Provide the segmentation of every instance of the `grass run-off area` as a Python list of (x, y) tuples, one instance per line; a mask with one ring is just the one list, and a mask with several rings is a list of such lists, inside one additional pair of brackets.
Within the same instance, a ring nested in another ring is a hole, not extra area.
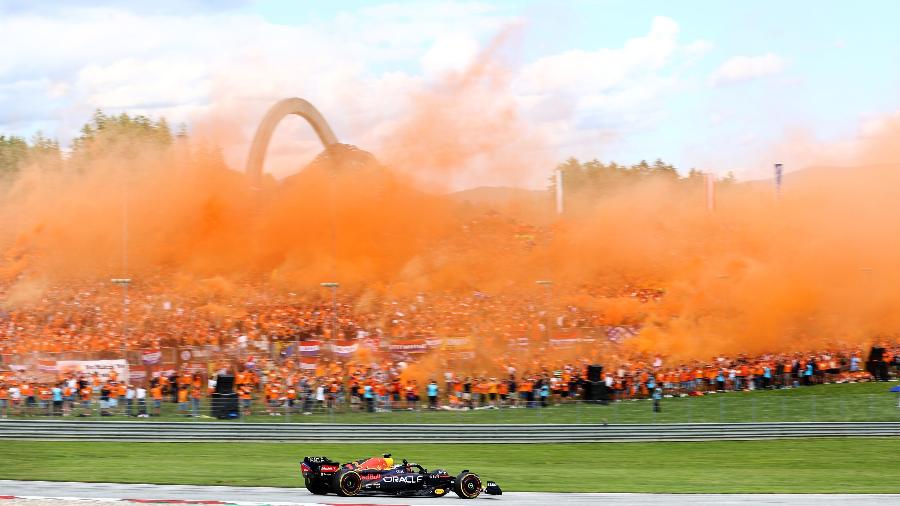
[(343, 462), (388, 451), (429, 468), (443, 468), (454, 474), (465, 468), (498, 482), (505, 491), (725, 493), (899, 493), (900, 438), (824, 438), (757, 441), (545, 444), (392, 444), (176, 443), (48, 442), (0, 441), (0, 479), (179, 484), (302, 487), (298, 464), (304, 455), (324, 455)]
[[(593, 404), (575, 403), (552, 405), (545, 408), (484, 409), (471, 411), (457, 410), (398, 410), (370, 413), (346, 408), (338, 410), (319, 410), (310, 415), (279, 408), (280, 417), (267, 415), (263, 404), (255, 403), (252, 416), (241, 418), (244, 422), (361, 423), (483, 423), (487, 424), (510, 423), (705, 423), (848, 421), (900, 421), (897, 395), (888, 391), (897, 382), (881, 383), (833, 384), (780, 390), (716, 393), (698, 397), (666, 398), (662, 400), (662, 412), (654, 413), (649, 400), (621, 401), (604, 406)], [(164, 421), (215, 421), (209, 415), (209, 406), (205, 404), (201, 412), (207, 415), (195, 418), (177, 414), (175, 404), (164, 403), (163, 416), (150, 419)], [(92, 416), (66, 418), (77, 420), (124, 420), (129, 418), (119, 416), (99, 417), (96, 410)], [(47, 415), (32, 415), (38, 419), (46, 419)]]

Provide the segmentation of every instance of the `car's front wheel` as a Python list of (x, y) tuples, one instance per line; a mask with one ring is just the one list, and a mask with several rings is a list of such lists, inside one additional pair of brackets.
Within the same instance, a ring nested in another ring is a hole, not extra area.
[(309, 478), (305, 478), (305, 483), (307, 490), (313, 494), (318, 495), (326, 495), (329, 491), (327, 484), (319, 480), (310, 480)]
[(460, 498), (469, 499), (473, 499), (479, 496), (482, 490), (482, 485), (480, 479), (476, 474), (465, 472), (459, 474), (454, 482), (454, 491)]
[(349, 496), (354, 496), (358, 494), (361, 488), (361, 477), (355, 470), (345, 469), (339, 472), (333, 479), (333, 487), (337, 494), (344, 497)]

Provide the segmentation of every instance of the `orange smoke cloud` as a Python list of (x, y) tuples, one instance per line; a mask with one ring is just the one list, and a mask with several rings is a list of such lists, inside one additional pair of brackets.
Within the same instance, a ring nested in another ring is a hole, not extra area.
[[(896, 127), (867, 140), (859, 159), (867, 165), (845, 170), (812, 169), (788, 175), (784, 195), (778, 200), (766, 183), (720, 185), (716, 213), (706, 212), (701, 189), (669, 181), (641, 182), (580, 206), (581, 212), (556, 220), (550, 197), (523, 193), (503, 203), (500, 214), (487, 212), (496, 206), (433, 193), (434, 183), (453, 185), (453, 174), (460, 166), (479, 166), (468, 178), (502, 178), (535, 165), (531, 155), (506, 139), (532, 137), (512, 102), (504, 98), (503, 73), (485, 61), (414, 100), (415, 107), (377, 154), (385, 163), (345, 146), (334, 147), (298, 174), (279, 183), (269, 179), (261, 190), (251, 190), (242, 174), (229, 169), (214, 152), (180, 140), (166, 148), (135, 146), (125, 152), (100, 143), (86, 166), (49, 171), (37, 166), (28, 167), (0, 204), (4, 226), (0, 233), (7, 306), (37, 297), (46, 283), (128, 276), (137, 279), (177, 280), (168, 287), (223, 301), (252, 281), (303, 294), (316, 293), (319, 281), (340, 281), (343, 292), (368, 300), (376, 294), (446, 293), (539, 294), (535, 279), (554, 280), (552, 303), (559, 314), (567, 304), (602, 314), (601, 324), (641, 324), (643, 332), (632, 342), (639, 349), (685, 357), (707, 357), (714, 352), (747, 353), (807, 348), (825, 343), (865, 343), (877, 334), (898, 332), (900, 295), (892, 288), (900, 276), (900, 240), (893, 231), (899, 223)], [(646, 288), (664, 295), (643, 302), (628, 292)]]
[(377, 153), (388, 165), (409, 175), (418, 183), (433, 189), (455, 189), (474, 185), (518, 185), (533, 183), (533, 175), (554, 162), (544, 156), (545, 141), (521, 116), (511, 90), (511, 71), (503, 62), (500, 53), (518, 33), (517, 27), (510, 27), (494, 39), (489, 46), (463, 72), (450, 72), (436, 83), (411, 97), (412, 108), (408, 115), (396, 123), (377, 148)]

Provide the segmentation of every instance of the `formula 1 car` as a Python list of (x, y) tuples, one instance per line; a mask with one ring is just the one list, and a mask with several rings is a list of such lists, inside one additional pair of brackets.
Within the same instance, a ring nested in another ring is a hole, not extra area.
[(442, 497), (452, 490), (461, 498), (474, 499), (483, 492), (490, 495), (501, 495), (502, 491), (496, 483), (489, 481), (483, 485), (479, 476), (466, 470), (454, 477), (442, 469), (429, 471), (420, 465), (403, 460), (401, 464), (394, 465), (393, 459), (389, 453), (382, 456), (358, 460), (342, 465), (325, 457), (305, 457), (300, 465), (306, 487), (311, 493), (319, 495), (334, 493), (340, 496), (355, 496), (359, 494), (381, 494), (401, 496), (419, 496)]

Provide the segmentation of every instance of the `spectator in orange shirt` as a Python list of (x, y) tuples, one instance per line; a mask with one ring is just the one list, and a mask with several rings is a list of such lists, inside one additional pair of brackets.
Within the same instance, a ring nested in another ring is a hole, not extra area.
[(188, 399), (189, 393), (187, 387), (182, 386), (177, 389), (177, 397), (178, 413), (186, 415), (188, 412)]
[(7, 388), (4, 384), (0, 384), (0, 417), (6, 418), (8, 413), (8, 407), (9, 393)]
[(157, 384), (150, 389), (150, 394), (152, 402), (152, 413), (150, 414), (155, 414), (155, 416), (161, 416), (161, 405), (163, 397), (163, 393), (161, 385)]

